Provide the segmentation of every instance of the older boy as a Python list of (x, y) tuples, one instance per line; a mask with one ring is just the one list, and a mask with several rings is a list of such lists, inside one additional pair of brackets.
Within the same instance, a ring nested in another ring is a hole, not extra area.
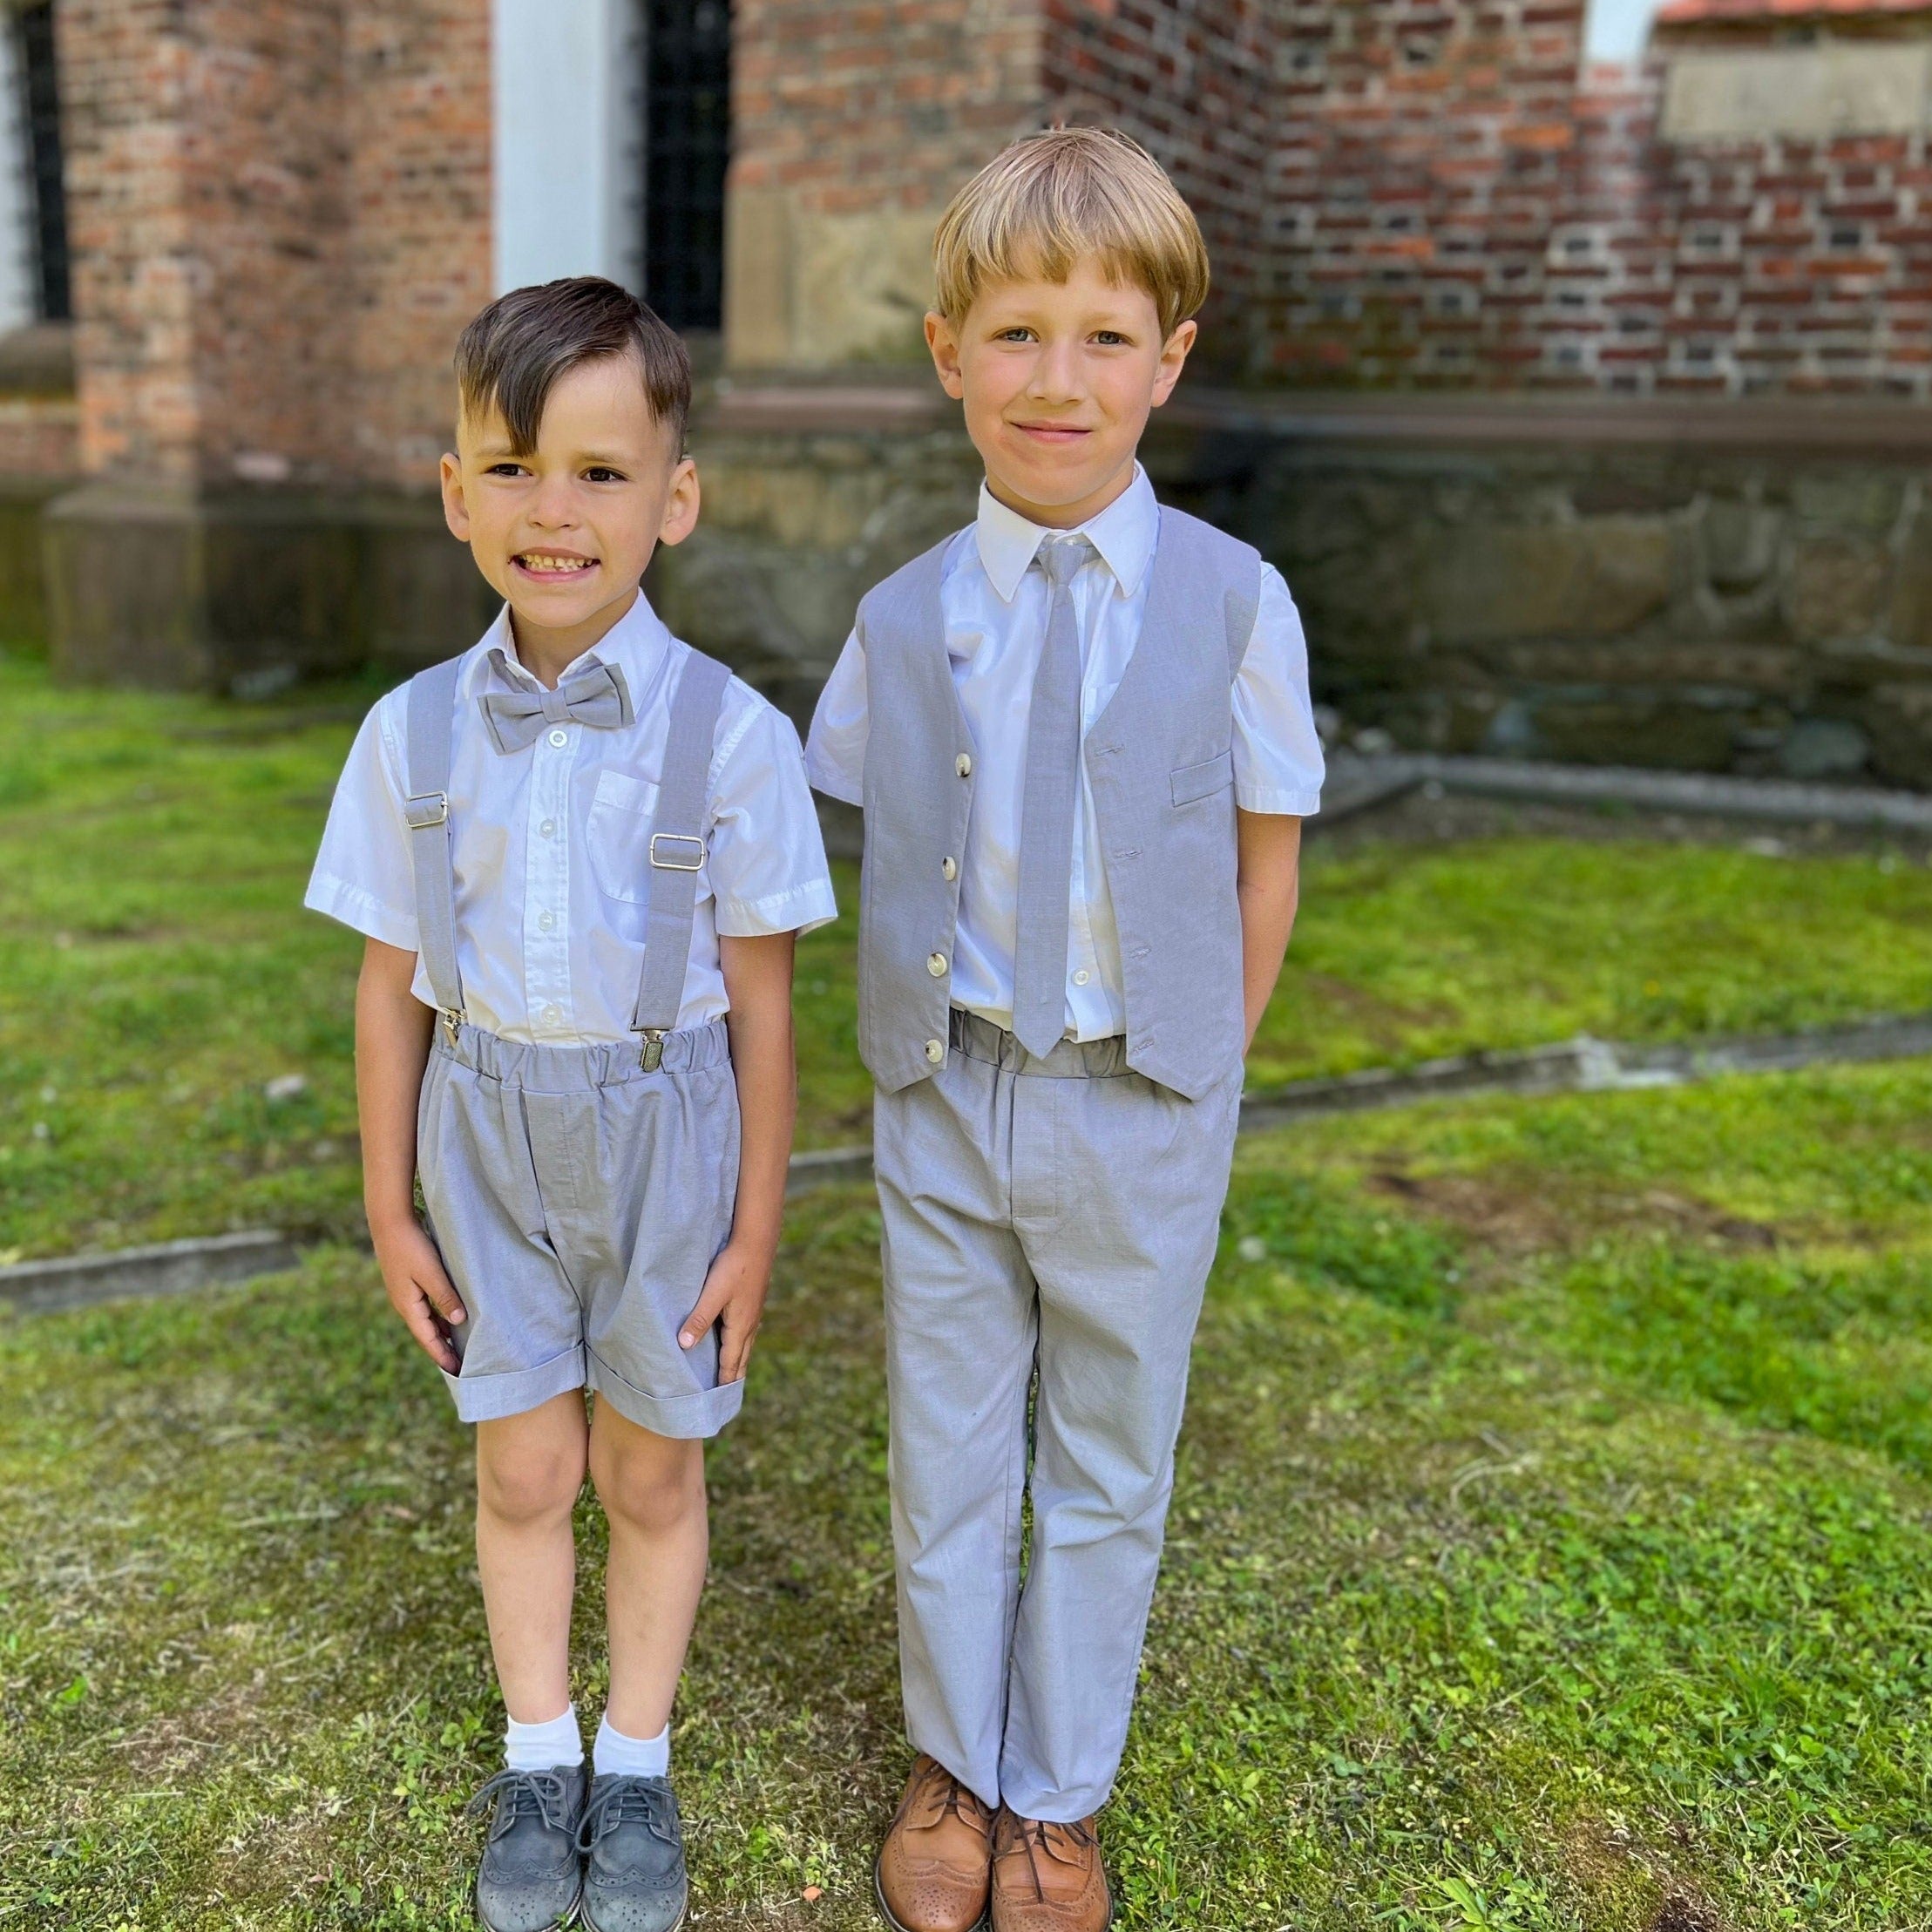
[[(936, 369), (986, 466), (977, 521), (873, 590), (826, 689), (808, 742), (812, 782), (865, 810), (859, 1038), (876, 1084), (875, 1156), (884, 1210), (891, 1476), (905, 1704), (917, 1760), (876, 1867), (879, 1903), (899, 1932), (966, 1932), (990, 1909), (997, 1932), (1099, 1932), (1112, 1908), (1093, 1822), (1119, 1766), (1161, 1545), (1190, 1349), (1230, 1170), (1245, 1048), (1277, 977), (1295, 913), (1299, 819), (1317, 809), (1323, 768), (1307, 699), (1303, 634), (1285, 585), (1251, 548), (1157, 504), (1135, 454), (1150, 410), (1167, 400), (1194, 340), (1208, 266), (1193, 215), (1149, 156), (1116, 133), (1064, 128), (1016, 143), (965, 186), (939, 223), (937, 307), (925, 324)], [(1031, 1447), (1032, 1546), (1024, 1580), (1020, 1559)]]
[[(369, 1221), (389, 1297), (478, 1431), (478, 1570), (509, 1727), (476, 1895), (489, 1932), (541, 1932), (580, 1908), (593, 1932), (665, 1932), (682, 1918), (687, 1888), (677, 1810), (668, 1781), (669, 1715), (705, 1573), (708, 1538), (702, 1444), (735, 1414), (776, 1249), (794, 1111), (790, 986), (794, 935), (834, 916), (832, 893), (796, 732), (768, 703), (666, 631), (639, 591), (655, 545), (681, 541), (698, 517), (698, 482), (681, 449), (691, 375), (680, 340), (623, 288), (588, 277), (514, 291), (479, 314), (460, 342), (458, 449), (441, 461), (446, 519), (507, 607), (477, 646), (382, 701), (365, 722), (342, 778), (306, 902), (368, 936), (357, 1000), (357, 1070)], [(609, 1520), (609, 1692), (587, 1791), (567, 1664), (574, 1567), (571, 1514), (587, 1468)], [(413, 1210), (418, 1173), (430, 1226)]]

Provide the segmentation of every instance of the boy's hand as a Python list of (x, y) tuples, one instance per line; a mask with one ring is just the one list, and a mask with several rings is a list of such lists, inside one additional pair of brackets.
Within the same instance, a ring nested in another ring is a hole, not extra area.
[(720, 1325), (719, 1378), (721, 1384), (743, 1380), (769, 1285), (772, 1257), (735, 1241), (728, 1243), (714, 1262), (700, 1299), (680, 1331), (680, 1345), (688, 1350), (696, 1346), (715, 1324)]
[(460, 1362), (449, 1331), (466, 1319), (466, 1310), (442, 1264), (433, 1243), (413, 1218), (374, 1235), (374, 1245), (390, 1301), (419, 1346), (448, 1373), (459, 1372)]

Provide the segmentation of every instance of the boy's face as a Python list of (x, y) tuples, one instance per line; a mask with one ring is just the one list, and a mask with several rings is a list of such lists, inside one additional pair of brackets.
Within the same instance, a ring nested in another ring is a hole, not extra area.
[(935, 311), (925, 316), (926, 338), (946, 393), (964, 403), (966, 427), (985, 464), (993, 494), (1032, 520), (1051, 527), (1074, 527), (1126, 490), (1148, 415), (1169, 396), (1197, 332), (1193, 320), (1184, 321), (1163, 341), (1154, 297), (1136, 284), (1114, 282), (1096, 258), (1078, 261), (1063, 284), (1037, 277), (985, 288), (957, 324)]
[(481, 573), (511, 606), (520, 653), (556, 671), (595, 642), (629, 607), (656, 546), (681, 542), (697, 521), (700, 494), (694, 464), (671, 446), (668, 428), (652, 413), (635, 360), (626, 354), (581, 363), (558, 378), (548, 397), (535, 450), (517, 454), (498, 411), (459, 419), (457, 451), (441, 458), (442, 487), (448, 526), (470, 546)]

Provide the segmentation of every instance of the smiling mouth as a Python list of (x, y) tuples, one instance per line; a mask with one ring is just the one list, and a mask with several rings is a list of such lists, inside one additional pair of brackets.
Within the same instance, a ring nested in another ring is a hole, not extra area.
[(1073, 424), (1047, 422), (1023, 422), (1011, 425), (1025, 435), (1047, 443), (1064, 443), (1080, 439), (1091, 432), (1083, 426)]
[(586, 573), (597, 568), (598, 559), (579, 554), (548, 551), (527, 551), (513, 554), (512, 561), (526, 574), (552, 581), (566, 580)]

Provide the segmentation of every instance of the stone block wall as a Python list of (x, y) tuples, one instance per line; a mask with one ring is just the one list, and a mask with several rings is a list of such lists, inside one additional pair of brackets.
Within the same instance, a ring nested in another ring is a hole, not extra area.
[[(1459, 752), (1932, 785), (1932, 438), (1882, 415), (1769, 410), (1760, 405), (1637, 405), (1307, 404), (1261, 409), (1233, 394), (1201, 391), (1158, 418), (1143, 452), (1162, 496), (1250, 539), (1284, 571), (1307, 622), (1316, 693), (1353, 729), (1379, 727), (1406, 745)], [(884, 410), (854, 391), (742, 389), (701, 410), (693, 428), (707, 506), (696, 534), (654, 566), (653, 595), (674, 627), (734, 662), (803, 721), (869, 585), (971, 516), (979, 470), (947, 409), (908, 390)]]

